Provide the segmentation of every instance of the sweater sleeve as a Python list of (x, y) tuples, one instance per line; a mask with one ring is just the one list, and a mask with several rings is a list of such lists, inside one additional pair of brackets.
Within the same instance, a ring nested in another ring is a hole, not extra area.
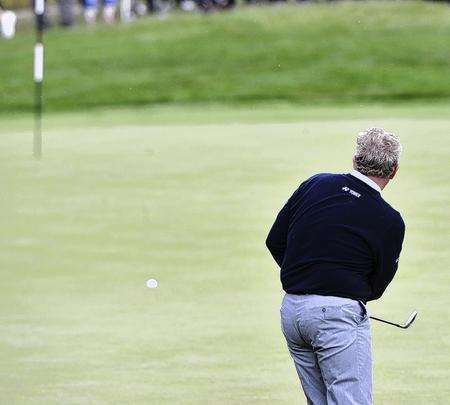
[(397, 270), (402, 244), (404, 239), (405, 227), (404, 222), (399, 215), (399, 220), (395, 221), (395, 224), (388, 229), (383, 238), (377, 257), (375, 269), (371, 275), (370, 280), (372, 288), (372, 295), (370, 300), (374, 300), (380, 298), (389, 284), (392, 280)]
[(290, 209), (290, 201), (288, 200), (277, 216), (275, 221), (271, 228), (271, 229), (266, 240), (266, 245), (276, 262), (281, 268), (284, 257), (287, 244), (287, 236), (289, 227)]

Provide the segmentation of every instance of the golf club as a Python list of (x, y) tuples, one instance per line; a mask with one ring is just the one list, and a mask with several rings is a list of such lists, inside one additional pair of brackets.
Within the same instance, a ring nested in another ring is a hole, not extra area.
[(403, 329), (407, 329), (414, 321), (416, 318), (418, 314), (418, 312), (417, 311), (413, 311), (405, 322), (404, 324), (399, 324), (388, 321), (372, 316), (370, 316), (370, 318), (378, 321), (381, 322), (395, 326)]

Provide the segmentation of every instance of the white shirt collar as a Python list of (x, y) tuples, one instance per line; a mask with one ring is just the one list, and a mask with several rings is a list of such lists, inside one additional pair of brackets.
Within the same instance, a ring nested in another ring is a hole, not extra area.
[(353, 170), (349, 173), (353, 176), (357, 178), (365, 183), (380, 193), (381, 193), (382, 189), (380, 188), (378, 184), (377, 184), (372, 180), (370, 178), (355, 170)]

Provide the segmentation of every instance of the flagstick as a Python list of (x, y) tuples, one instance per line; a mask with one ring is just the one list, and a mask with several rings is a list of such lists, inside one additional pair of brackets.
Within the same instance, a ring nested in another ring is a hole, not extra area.
[(42, 155), (42, 102), (43, 98), (42, 93), (42, 89), (44, 69), (44, 50), (43, 41), (44, 15), (45, 5), (44, 0), (35, 0), (35, 6), (34, 8), (36, 20), (36, 40), (34, 50), (34, 79), (35, 85), (34, 106), (35, 118), (33, 144), (33, 155), (36, 159), (40, 159)]

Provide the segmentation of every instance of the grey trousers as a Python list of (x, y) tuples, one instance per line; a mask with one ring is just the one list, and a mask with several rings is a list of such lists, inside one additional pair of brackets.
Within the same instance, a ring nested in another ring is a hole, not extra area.
[(367, 310), (363, 303), (350, 299), (330, 296), (310, 295), (297, 295), (285, 294), (281, 308), (281, 320), (282, 330), (286, 339), (288, 348), (295, 365), (298, 375), (309, 405), (367, 405), (372, 404), (372, 363), (370, 326)]

